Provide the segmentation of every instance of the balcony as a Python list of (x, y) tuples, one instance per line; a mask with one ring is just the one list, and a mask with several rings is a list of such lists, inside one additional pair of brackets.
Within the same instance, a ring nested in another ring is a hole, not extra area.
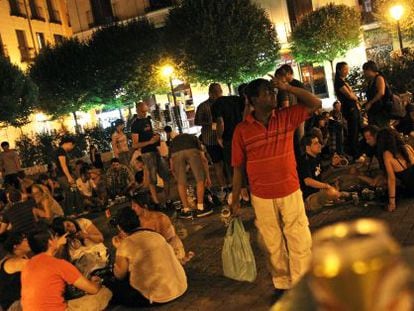
[(10, 15), (12, 16), (23, 17), (27, 17), (26, 11), (25, 8), (23, 1), (11, 0), (9, 0), (10, 8)]
[(21, 56), (21, 62), (24, 63), (29, 63), (33, 61), (35, 57), (35, 53), (34, 48), (29, 47), (25, 46), (19, 46), (19, 48)]
[(176, 4), (176, 1), (174, 0), (149, 0), (148, 3), (150, 5), (145, 8), (145, 12), (147, 13), (170, 7)]

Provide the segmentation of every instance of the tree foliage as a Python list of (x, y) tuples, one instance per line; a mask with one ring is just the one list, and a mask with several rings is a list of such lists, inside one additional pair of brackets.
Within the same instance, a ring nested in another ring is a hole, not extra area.
[(279, 46), (277, 42), (276, 33), (264, 10), (249, 0), (217, 0), (213, 1), (207, 0), (183, 0), (180, 5), (171, 10), (166, 22), (165, 37), (169, 50), (173, 51), (175, 62), (181, 65), (186, 75), (194, 80), (204, 83), (214, 82), (235, 83), (263, 75), (273, 69), (278, 55)]
[(29, 122), (29, 117), (37, 102), (38, 96), (38, 90), (36, 86), (17, 66), (12, 64), (6, 59), (0, 56), (0, 122), (17, 127), (19, 127)]
[(333, 62), (333, 60), (346, 54), (349, 49), (358, 46), (360, 39), (360, 14), (354, 9), (345, 5), (335, 5), (331, 3), (312, 12), (305, 16), (297, 26), (293, 30), (291, 39), (292, 41), (292, 51), (294, 56), (297, 61), (307, 63), (315, 63), (327, 61)]
[(390, 11), (391, 8), (396, 5), (403, 5), (404, 11), (400, 21), (400, 25), (402, 33), (404, 40), (414, 40), (414, 1), (410, 0), (378, 0), (374, 2), (374, 7), (375, 17), (380, 21), (382, 28), (386, 29), (392, 33), (396, 33), (397, 29), (396, 25), (396, 21), (392, 17)]
[(30, 75), (39, 88), (39, 108), (43, 111), (55, 117), (61, 116), (65, 114), (72, 113), (81, 109), (84, 102), (90, 94), (89, 92), (94, 80), (93, 58), (87, 45), (74, 39), (69, 39), (54, 47), (46, 46), (36, 58), (34, 63), (30, 68)]
[(394, 91), (398, 93), (404, 93), (408, 91), (412, 93), (414, 92), (414, 49), (405, 48), (403, 54), (399, 53), (393, 53), (389, 64), (381, 68), (382, 73), (384, 74), (388, 82)]

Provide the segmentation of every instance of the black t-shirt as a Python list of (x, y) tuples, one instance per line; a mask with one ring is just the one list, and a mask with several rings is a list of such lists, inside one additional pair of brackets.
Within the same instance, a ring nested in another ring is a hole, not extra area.
[(192, 149), (199, 149), (201, 150), (200, 142), (196, 136), (194, 135), (184, 133), (176, 136), (171, 142), (169, 150), (171, 156), (174, 153), (185, 150)]
[(28, 233), (34, 230), (36, 222), (33, 214), (33, 210), (36, 206), (36, 204), (32, 199), (27, 201), (15, 203), (9, 208), (4, 212), (3, 218), (3, 222), (12, 225), (12, 231), (22, 233)]
[(340, 90), (343, 87), (347, 88), (347, 85), (343, 79), (336, 77), (334, 83), (334, 88), (337, 99), (341, 102), (342, 106), (341, 107), (342, 111), (346, 114), (356, 107), (356, 103), (343, 94)]
[[(285, 101), (289, 101), (289, 106), (290, 106), (297, 103), (297, 100), (295, 96), (286, 91), (279, 90), (277, 94), (277, 100), (279, 108), (283, 108), (281, 107), (281, 103)], [(294, 87), (305, 89), (306, 89), (304, 84), (300, 81), (296, 79), (293, 79), (289, 84)]]
[(56, 155), (56, 171), (57, 177), (60, 177), (65, 176), (59, 160), (59, 157), (64, 156), (66, 160), (66, 164), (70, 173), (71, 173), (71, 171), (67, 155), (67, 152), (61, 147), (60, 146), (57, 150)]
[[(144, 118), (136, 118), (132, 124), (131, 127), (131, 133), (134, 134), (138, 134), (139, 136), (138, 142), (146, 142), (150, 140), (154, 135), (153, 129), (150, 117), (146, 117)], [(161, 144), (158, 142), (141, 148), (141, 153), (157, 152), (157, 147)]]
[(224, 125), (224, 131), (222, 137), (224, 141), (231, 141), (233, 136), (234, 131), (236, 127), (243, 119), (243, 115), (245, 104), (243, 98), (238, 96), (222, 96), (216, 100), (212, 106), (212, 115), (214, 120), (217, 120), (219, 117), (223, 119)]
[(313, 188), (306, 185), (304, 181), (307, 178), (311, 178), (318, 181), (321, 181), (321, 162), (319, 157), (313, 157), (307, 154), (303, 154), (299, 159), (298, 164), (298, 173), (300, 181), (300, 186), (303, 193), (303, 197), (305, 198), (314, 193), (318, 192), (320, 189)]

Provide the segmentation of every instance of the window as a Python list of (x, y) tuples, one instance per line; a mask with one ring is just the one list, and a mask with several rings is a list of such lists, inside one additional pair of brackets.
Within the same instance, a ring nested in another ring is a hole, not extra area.
[(24, 17), (26, 17), (26, 12), (23, 1), (21, 0), (9, 0), (10, 10), (10, 15)]
[(7, 50), (4, 44), (3, 43), (1, 36), (0, 34), (0, 55), (4, 57), (4, 58), (8, 58), (9, 57), (7, 51)]
[(37, 32), (36, 35), (37, 43), (39, 47), (39, 50), (44, 49), (42, 48), (46, 47), (46, 43), (45, 38), (43, 33)]
[(64, 38), (63, 36), (58, 34), (54, 34), (54, 40), (56, 45), (57, 45), (63, 42)]
[(18, 42), (18, 47), (20, 51), (21, 57), (21, 62), (29, 62), (33, 59), (32, 54), (33, 48), (29, 48), (28, 45), (25, 32), (24, 30), (16, 30), (16, 34)]
[(29, 0), (29, 4), (31, 12), (31, 18), (33, 19), (40, 20), (44, 21), (45, 20), (43, 12), (43, 8), (40, 6), (38, 4), (36, 0)]
[(325, 98), (329, 97), (328, 89), (324, 67), (319, 65), (311, 65), (301, 64), (301, 70), (303, 82), (305, 85), (305, 87), (312, 91), (316, 95), (321, 98)]
[(61, 20), (59, 11), (56, 8), (54, 4), (54, 0), (46, 0), (47, 7), (49, 15), (49, 21), (52, 23), (56, 23), (61, 24)]

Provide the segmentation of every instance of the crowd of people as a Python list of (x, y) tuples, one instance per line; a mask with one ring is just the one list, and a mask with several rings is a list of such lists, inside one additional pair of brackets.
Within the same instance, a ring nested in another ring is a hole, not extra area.
[[(271, 80), (257, 79), (238, 87), (239, 96), (224, 96), (219, 83), (209, 85), (209, 98), (198, 106), (194, 123), (201, 127), (201, 136), (175, 132), (169, 125), (164, 128), (165, 143), (168, 149), (167, 155), (160, 154), (161, 134), (154, 130), (147, 102), (136, 103), (136, 114), (130, 122), (130, 135), (126, 133), (124, 120), (115, 121), (111, 139), (113, 156), (109, 163), (103, 163), (98, 147), (90, 143), (88, 160), (71, 161), (70, 154), (76, 143), (71, 137), (62, 137), (56, 152), (56, 159), (48, 173), (37, 176), (24, 176), (17, 151), (11, 149), (8, 142), (1, 143), (0, 166), (2, 172), (0, 240), (7, 254), (0, 262), (0, 305), (5, 310), (102, 310), (110, 303), (136, 307), (167, 303), (183, 295), (188, 287), (184, 266), (194, 254), (186, 250), (165, 210), (177, 209), (179, 218), (190, 219), (211, 216), (216, 205), (229, 204), (234, 217), (239, 216), (241, 207), (251, 205), (255, 213), (255, 221), (262, 246), (268, 259), (271, 276), (277, 295), (292, 287), (306, 271), (311, 253), (311, 237), (307, 214), (350, 200), (357, 188), (382, 189), (387, 211), (395, 211), (397, 198), (414, 192), (414, 151), (408, 142), (407, 135), (413, 134), (413, 103), (405, 102), (406, 115), (395, 121), (389, 113), (393, 95), (390, 87), (374, 62), (368, 61), (362, 68), (367, 79), (366, 102), (358, 97), (347, 81), (349, 66), (343, 62), (337, 63), (334, 87), (337, 99), (329, 111), (322, 110), (321, 100), (307, 90), (303, 84), (294, 78), (290, 65), (279, 66)], [(103, 212), (110, 203), (126, 197), (130, 198), (131, 204), (120, 208), (111, 223), (118, 233), (112, 238), (112, 245), (105, 245), (102, 231), (87, 217), (90, 212)], [(177, 185), (179, 203), (173, 201), (174, 197), (170, 190), (173, 183)]]

